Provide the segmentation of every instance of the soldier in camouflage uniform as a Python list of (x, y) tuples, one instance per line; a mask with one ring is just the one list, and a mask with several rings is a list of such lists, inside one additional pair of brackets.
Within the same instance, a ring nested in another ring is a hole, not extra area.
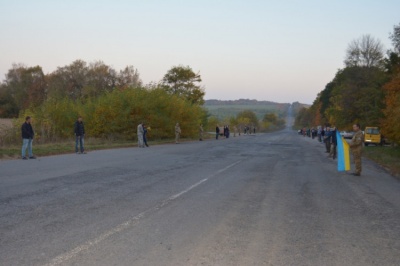
[(356, 124), (352, 126), (355, 133), (350, 143), (349, 144), (351, 151), (352, 151), (355, 164), (356, 171), (352, 174), (360, 177), (362, 168), (361, 167), (361, 158), (363, 139), (364, 137), (359, 124)]

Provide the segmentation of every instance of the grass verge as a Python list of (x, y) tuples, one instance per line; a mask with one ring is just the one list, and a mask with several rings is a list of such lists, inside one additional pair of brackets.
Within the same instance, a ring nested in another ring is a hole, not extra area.
[(399, 177), (400, 175), (400, 147), (378, 146), (370, 146), (364, 148), (364, 155), (368, 158), (376, 162), (390, 171), (392, 175)]
[[(70, 141), (65, 141), (54, 143), (39, 144), (33, 143), (33, 153), (37, 156), (45, 156), (63, 154), (73, 153), (75, 150), (75, 140), (68, 140)], [(137, 141), (117, 140), (112, 141), (108, 140), (96, 139), (85, 139), (85, 150), (89, 152), (96, 150), (101, 150), (118, 148), (137, 147)], [(21, 158), (21, 145), (10, 145), (0, 148), (0, 159), (6, 160), (9, 159), (16, 159)], [(161, 140), (149, 141), (149, 145), (157, 145), (170, 143), (174, 143), (174, 141), (170, 139)], [(181, 141), (190, 141), (190, 139), (184, 139)]]

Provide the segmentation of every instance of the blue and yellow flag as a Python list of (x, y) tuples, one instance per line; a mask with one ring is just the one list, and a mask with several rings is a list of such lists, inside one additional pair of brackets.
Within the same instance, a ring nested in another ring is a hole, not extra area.
[(349, 171), (350, 169), (350, 150), (349, 145), (344, 138), (340, 135), (339, 131), (336, 131), (337, 143), (337, 151), (338, 167), (338, 171)]

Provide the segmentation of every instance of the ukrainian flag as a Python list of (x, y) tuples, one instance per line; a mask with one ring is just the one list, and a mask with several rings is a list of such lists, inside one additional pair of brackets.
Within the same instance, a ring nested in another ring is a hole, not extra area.
[(350, 158), (349, 145), (345, 140), (340, 134), (338, 130), (336, 131), (337, 143), (337, 149), (338, 167), (338, 171), (349, 171), (350, 169)]

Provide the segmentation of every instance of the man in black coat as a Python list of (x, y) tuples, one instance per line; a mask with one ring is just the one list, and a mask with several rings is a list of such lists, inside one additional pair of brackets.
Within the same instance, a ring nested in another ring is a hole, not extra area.
[(335, 161), (337, 154), (336, 148), (337, 146), (337, 131), (336, 127), (333, 127), (332, 132), (331, 140), (332, 138), (332, 140), (330, 152), (330, 157), (332, 157)]
[(84, 141), (85, 131), (83, 122), (81, 116), (79, 116), (77, 121), (75, 123), (74, 127), (74, 131), (76, 139), (75, 151), (78, 155), (79, 153), (78, 144), (79, 142), (80, 153), (82, 154), (86, 154), (86, 152), (84, 150)]
[(32, 143), (34, 136), (34, 132), (31, 123), (31, 117), (29, 116), (27, 116), (25, 120), (25, 123), (22, 125), (21, 130), (23, 142), (22, 149), (22, 158), (23, 160), (27, 160), (26, 153), (26, 149), (28, 148), (29, 159), (36, 159), (32, 152)]
[(218, 125), (216, 127), (216, 139), (218, 140), (219, 135), (220, 133), (220, 129)]

